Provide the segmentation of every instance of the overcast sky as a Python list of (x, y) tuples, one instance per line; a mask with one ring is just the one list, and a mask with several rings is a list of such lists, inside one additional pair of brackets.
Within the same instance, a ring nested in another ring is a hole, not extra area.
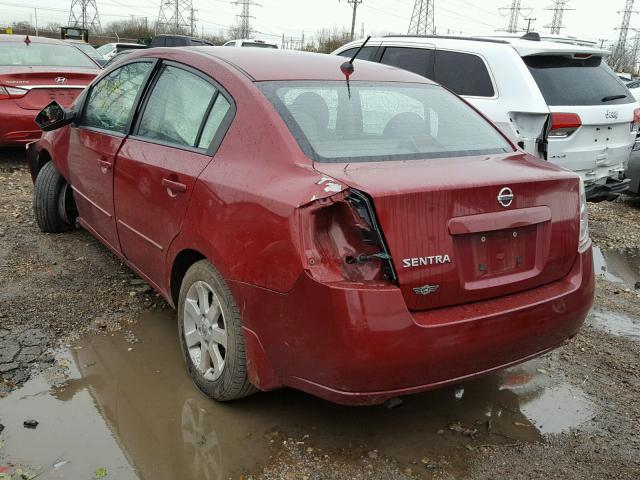
[[(251, 6), (252, 25), (262, 39), (278, 38), (282, 35), (300, 37), (303, 31), (307, 36), (322, 28), (341, 27), (350, 28), (352, 10), (345, 0), (255, 0), (263, 6)], [(435, 23), (439, 34), (491, 34), (508, 24), (507, 11), (500, 12), (499, 8), (510, 4), (511, 0), (435, 0)], [(570, 6), (576, 10), (565, 12), (563, 33), (596, 40), (601, 39), (614, 40), (617, 36), (616, 27), (620, 24), (621, 16), (618, 12), (624, 7), (625, 0), (570, 0)], [(406, 33), (414, 4), (414, 0), (364, 0), (358, 9), (357, 30), (359, 36), (363, 22), (365, 33)], [(42, 25), (51, 22), (67, 23), (71, 0), (0, 0), (0, 26), (14, 21), (34, 19), (33, 7), (37, 7), (38, 22)], [(198, 31), (202, 25), (205, 33), (214, 33), (227, 26), (234, 24), (241, 7), (228, 0), (192, 0), (196, 12)], [(154, 22), (158, 15), (160, 0), (96, 0), (103, 25), (111, 21), (134, 16), (148, 17), (149, 23)], [(532, 7), (523, 11), (523, 17), (527, 15), (536, 19), (532, 24), (536, 31), (548, 32), (548, 28), (543, 28), (551, 22), (552, 12), (543, 9), (552, 4), (553, 0), (523, 0), (522, 5)], [(632, 26), (640, 27), (640, 14), (633, 14)], [(522, 27), (527, 23), (521, 18)]]

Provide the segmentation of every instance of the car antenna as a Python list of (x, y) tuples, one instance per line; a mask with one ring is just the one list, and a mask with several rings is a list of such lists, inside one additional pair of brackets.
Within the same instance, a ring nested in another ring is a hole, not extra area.
[(349, 100), (351, 98), (350, 87), (350, 77), (354, 72), (354, 67), (353, 62), (366, 44), (370, 40), (371, 36), (368, 36), (349, 61), (343, 63), (340, 67), (340, 69), (345, 76), (347, 84)]

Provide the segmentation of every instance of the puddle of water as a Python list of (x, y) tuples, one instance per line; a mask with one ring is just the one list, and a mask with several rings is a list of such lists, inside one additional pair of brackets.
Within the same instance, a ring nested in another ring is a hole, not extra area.
[(593, 310), (589, 317), (589, 322), (595, 327), (612, 335), (622, 337), (629, 338), (635, 340), (640, 340), (640, 322), (636, 321), (630, 317), (622, 313), (599, 310)]
[[(5, 447), (0, 453), (8, 461), (48, 467), (61, 459), (71, 461), (58, 470), (48, 469), (40, 478), (91, 478), (96, 468), (106, 467), (110, 478), (168, 480), (187, 478), (222, 480), (249, 472), (259, 472), (288, 436), (340, 459), (349, 459), (375, 449), (384, 456), (396, 459), (403, 468), (425, 457), (447, 459), (453, 470), (464, 471), (465, 445), (541, 440), (541, 433), (554, 433), (576, 427), (592, 417), (588, 402), (579, 391), (538, 371), (539, 360), (465, 384), (462, 389), (449, 388), (406, 397), (402, 406), (392, 410), (382, 407), (342, 407), (290, 389), (258, 394), (230, 404), (218, 404), (199, 393), (186, 374), (178, 344), (175, 320), (172, 312), (144, 316), (133, 332), (141, 341), (131, 347), (121, 336), (91, 336), (69, 352), (72, 362), (70, 378), (62, 388), (50, 387), (41, 376), (0, 401)], [(455, 423), (479, 431), (474, 439), (448, 428)], [(31, 417), (41, 422), (36, 430), (24, 430), (21, 422)]]
[(602, 275), (606, 280), (616, 283), (623, 283), (632, 286), (640, 280), (640, 249), (634, 249), (619, 250), (609, 249), (604, 250), (594, 245), (593, 250), (594, 269), (596, 275)]

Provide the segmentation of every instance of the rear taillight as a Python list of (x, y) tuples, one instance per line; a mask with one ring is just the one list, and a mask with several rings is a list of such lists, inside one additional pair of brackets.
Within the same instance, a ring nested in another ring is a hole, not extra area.
[(301, 210), (301, 225), (306, 267), (313, 277), (322, 282), (338, 282), (342, 281), (376, 283), (396, 283), (396, 277), (391, 258), (378, 225), (371, 202), (365, 194), (356, 190), (347, 190), (328, 198), (317, 200)]
[(580, 199), (579, 203), (580, 225), (579, 246), (578, 247), (579, 251), (583, 251), (589, 242), (588, 214), (585, 187), (581, 177), (579, 180), (579, 191)]
[(0, 100), (5, 99), (14, 98), (18, 98), (24, 96), (28, 91), (28, 90), (16, 87), (0, 86)]
[(551, 114), (552, 124), (548, 136), (556, 138), (566, 138), (573, 134), (582, 124), (579, 115), (572, 113), (559, 113), (555, 112)]

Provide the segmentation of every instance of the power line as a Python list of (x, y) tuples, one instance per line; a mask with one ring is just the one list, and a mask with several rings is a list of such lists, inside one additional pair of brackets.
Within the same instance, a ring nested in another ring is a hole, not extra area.
[(550, 34), (560, 34), (562, 28), (564, 28), (563, 21), (563, 16), (565, 11), (574, 9), (568, 7), (569, 0), (554, 0), (553, 6), (545, 9), (548, 10), (553, 11), (553, 17), (551, 25), (546, 25), (545, 28), (550, 28)]
[(408, 34), (413, 35), (427, 35), (436, 33), (435, 22), (435, 17), (434, 6), (435, 0), (415, 0), (413, 11), (409, 25)]
[(94, 32), (101, 32), (101, 25), (97, 7), (96, 0), (72, 0), (69, 12), (68, 26), (73, 27), (79, 27), (88, 29)]

